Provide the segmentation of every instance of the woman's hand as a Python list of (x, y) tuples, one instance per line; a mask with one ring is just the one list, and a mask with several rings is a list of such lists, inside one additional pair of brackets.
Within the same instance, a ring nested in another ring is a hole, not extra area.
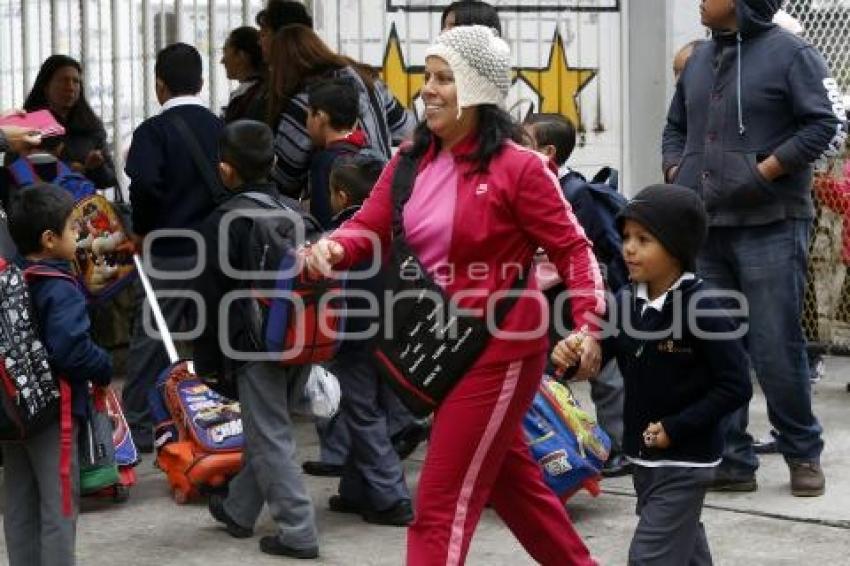
[(42, 138), (40, 132), (22, 126), (0, 126), (0, 128), (10, 147), (14, 153), (25, 155), (29, 153), (31, 149), (40, 145)]
[(105, 163), (105, 159), (102, 152), (99, 150), (91, 150), (87, 155), (85, 159), (84, 166), (85, 169), (88, 170), (96, 169), (100, 167)]
[(333, 266), (340, 262), (344, 257), (345, 251), (341, 244), (327, 238), (323, 238), (316, 243), (304, 249), (305, 259), (305, 265), (311, 277), (329, 277), (333, 270)]
[(551, 360), (559, 369), (563, 370), (572, 367), (580, 362), (583, 354), (583, 345), (586, 335), (585, 328), (580, 331), (573, 333), (556, 344), (551, 355)]

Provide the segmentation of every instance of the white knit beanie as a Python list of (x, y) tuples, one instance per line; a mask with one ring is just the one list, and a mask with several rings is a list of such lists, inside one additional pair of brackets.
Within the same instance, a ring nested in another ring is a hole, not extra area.
[(511, 82), (510, 48), (491, 28), (479, 25), (457, 26), (442, 33), (426, 51), (426, 57), (436, 56), (445, 60), (453, 72), (457, 93), (459, 109), (485, 104), (492, 104), (503, 107)]

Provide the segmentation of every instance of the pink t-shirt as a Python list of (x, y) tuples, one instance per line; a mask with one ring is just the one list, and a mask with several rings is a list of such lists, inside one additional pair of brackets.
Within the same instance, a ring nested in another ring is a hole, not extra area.
[(417, 175), (411, 196), (404, 208), (403, 217), (406, 238), (412, 249), (417, 255), (425, 268), (438, 284), (444, 287), (451, 276), (448, 258), (452, 239), (453, 223), (457, 197), (457, 171), (453, 155), (449, 152), (443, 151)]

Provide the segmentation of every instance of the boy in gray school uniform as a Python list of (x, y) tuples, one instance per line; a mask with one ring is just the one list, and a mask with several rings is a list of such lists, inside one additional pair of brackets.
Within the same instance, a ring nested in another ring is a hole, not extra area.
[[(240, 271), (257, 269), (250, 265), (252, 234), (257, 210), (267, 208), (256, 200), (281, 199), (274, 185), (266, 179), (274, 161), (271, 129), (260, 122), (241, 120), (227, 125), (221, 135), (219, 172), (224, 185), (235, 194), (214, 211), (202, 228), (207, 250), (205, 269), (195, 285), (207, 305), (207, 324), (202, 334), (194, 343), (195, 361), (199, 375), (220, 375), (223, 380), (234, 380), (241, 405), (245, 444), (242, 471), (231, 481), (227, 498), (215, 495), (210, 498), (209, 509), (213, 518), (224, 524), (228, 533), (237, 539), (253, 536), (253, 527), (266, 503), (279, 530), (275, 535), (263, 537), (259, 544), (261, 551), (268, 554), (306, 559), (318, 557), (318, 541), (314, 509), (299, 469), (294, 459), (296, 448), (289, 409), (292, 385), (304, 369), (300, 366), (284, 367), (273, 361), (237, 361), (223, 354), (220, 342), (225, 339), (236, 352), (262, 352), (251, 317), (245, 309), (249, 302), (243, 299), (232, 302), (228, 311), (219, 316), (219, 306), (230, 292), (249, 290), (252, 282), (245, 278), (237, 279), (227, 272), (219, 256), (221, 250), (233, 269)], [(223, 222), (231, 213), (238, 215), (224, 228)], [(227, 239), (220, 239), (220, 229), (226, 229)]]
[[(63, 393), (63, 403), (70, 402), (70, 411), (24, 442), (3, 444), (5, 506), (4, 527), (7, 554), (10, 566), (72, 566), (75, 562), (75, 542), (79, 489), (79, 471), (77, 455), (77, 419), (84, 419), (88, 412), (89, 382), (105, 386), (111, 381), (112, 367), (109, 355), (92, 341), (85, 297), (71, 274), (70, 260), (74, 258), (78, 233), (71, 217), (75, 200), (67, 191), (55, 185), (37, 184), (19, 190), (12, 198), (8, 214), (9, 230), (19, 252), (23, 256), (22, 267), (37, 270), (40, 275), (28, 279), (34, 320), (47, 353), (51, 371), (70, 387)], [(70, 427), (70, 437), (63, 446), (62, 437), (66, 426)]]

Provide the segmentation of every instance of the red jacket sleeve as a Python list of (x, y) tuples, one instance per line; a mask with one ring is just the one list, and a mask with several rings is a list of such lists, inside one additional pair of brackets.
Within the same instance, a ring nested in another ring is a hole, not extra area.
[[(345, 250), (345, 255), (341, 263), (337, 265), (337, 269), (344, 270), (371, 257), (385, 257), (389, 249), (392, 231), (392, 184), (394, 172), (400, 157), (398, 152), (385, 168), (371, 192), (358, 212), (330, 235), (331, 239), (342, 245)], [(379, 244), (379, 249), (374, 248)]]
[(599, 331), (599, 322), (605, 312), (604, 283), (590, 243), (563, 195), (556, 176), (547, 168), (543, 160), (535, 157), (526, 161), (521, 176), (521, 185), (515, 193), (514, 209), (519, 223), (532, 242), (546, 251), (549, 259), (556, 267), (570, 293), (573, 321), (577, 330), (586, 324), (591, 332)]

